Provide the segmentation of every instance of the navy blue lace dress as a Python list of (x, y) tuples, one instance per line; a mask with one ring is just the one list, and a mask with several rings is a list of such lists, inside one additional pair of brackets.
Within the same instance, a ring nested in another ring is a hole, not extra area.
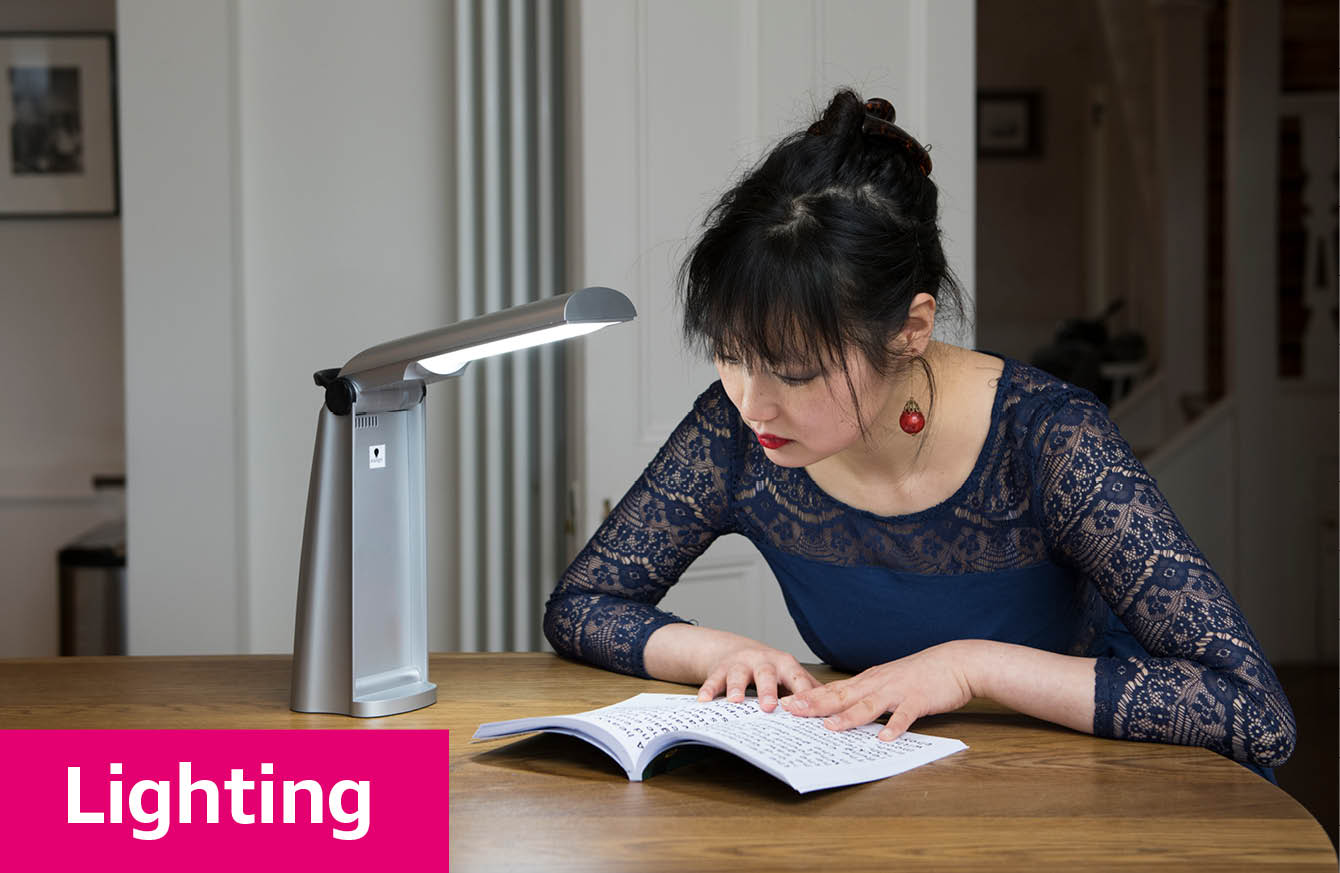
[(1094, 733), (1098, 736), (1205, 746), (1266, 775), (1290, 756), (1297, 736), (1293, 714), (1276, 676), (1233, 599), (1093, 394), (1008, 358), (996, 389), (989, 434), (971, 474), (951, 498), (919, 513), (886, 517), (845, 505), (821, 490), (803, 468), (782, 468), (769, 461), (718, 382), (709, 387), (567, 570), (548, 601), (544, 623), (546, 636), (560, 654), (617, 671), (644, 677), (643, 649), (653, 630), (681, 619), (656, 607), (668, 589), (717, 536), (734, 533), (748, 537), (771, 565), (801, 635), (815, 653), (840, 670), (856, 672), (953, 639), (990, 639), (1096, 659)]

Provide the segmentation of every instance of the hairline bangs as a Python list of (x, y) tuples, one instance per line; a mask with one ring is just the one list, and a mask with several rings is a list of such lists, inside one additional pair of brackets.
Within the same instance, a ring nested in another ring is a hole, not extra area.
[(796, 253), (797, 241), (763, 237), (751, 240), (754, 247), (772, 251), (738, 253), (723, 264), (725, 268), (710, 277), (700, 293), (708, 304), (697, 326), (702, 334), (700, 346), (714, 357), (734, 359), (754, 369), (761, 363), (774, 371), (796, 369), (845, 370), (843, 334), (834, 302), (835, 286), (843, 281), (822, 257), (823, 269), (802, 269), (799, 265), (814, 258), (787, 257)]

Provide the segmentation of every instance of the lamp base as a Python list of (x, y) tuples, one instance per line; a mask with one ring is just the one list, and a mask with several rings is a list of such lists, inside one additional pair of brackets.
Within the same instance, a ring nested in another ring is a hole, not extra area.
[(437, 684), (428, 682), (419, 682), (403, 686), (364, 696), (351, 700), (347, 708), (325, 707), (308, 707), (292, 702), (290, 708), (296, 712), (337, 714), (361, 718), (372, 718), (394, 715), (428, 707), (437, 703)]
[(351, 700), (348, 709), (334, 709), (318, 708), (306, 709), (296, 705), (290, 706), (295, 712), (318, 712), (352, 716), (362, 718), (382, 717), (412, 711), (433, 705), (437, 702), (436, 683), (418, 682), (411, 685), (391, 689)]
[(420, 682), (410, 686), (405, 686), (354, 699), (349, 714), (355, 717), (378, 717), (411, 711), (433, 705), (437, 701), (436, 683)]

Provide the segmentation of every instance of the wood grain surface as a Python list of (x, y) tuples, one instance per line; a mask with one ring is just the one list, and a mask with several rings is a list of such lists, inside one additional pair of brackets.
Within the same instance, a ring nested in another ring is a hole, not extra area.
[[(215, 728), (442, 729), (450, 731), (451, 775), (450, 866), (453, 871), (603, 871), (892, 870), (913, 865), (926, 870), (1336, 870), (1337, 857), (1322, 827), (1290, 796), (1245, 769), (1204, 749), (1097, 739), (977, 701), (958, 712), (919, 721), (912, 730), (964, 740), (970, 749), (880, 782), (802, 795), (734, 757), (718, 752), (640, 783), (628, 782), (621, 768), (592, 745), (552, 734), (474, 743), (468, 739), (480, 723), (517, 717), (569, 713), (604, 706), (643, 691), (690, 692), (682, 686), (621, 676), (542, 654), (456, 654), (431, 656), (431, 680), (439, 685), (439, 703), (412, 713), (370, 720), (289, 711), (289, 656), (105, 657), (0, 660), (0, 728)], [(840, 675), (817, 666), (820, 679)]]

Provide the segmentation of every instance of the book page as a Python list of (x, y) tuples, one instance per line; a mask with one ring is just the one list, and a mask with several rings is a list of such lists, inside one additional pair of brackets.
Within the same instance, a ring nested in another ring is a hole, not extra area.
[(472, 741), (488, 740), (540, 731), (570, 735), (589, 742), (606, 752), (631, 774), (634, 770), (634, 760), (638, 751), (620, 738), (612, 735), (578, 716), (550, 716), (546, 717), (531, 717), (481, 724), (472, 737)]
[(638, 758), (651, 740), (669, 734), (693, 730), (724, 721), (757, 715), (757, 705), (749, 702), (735, 704), (722, 699), (710, 702), (698, 702), (695, 695), (644, 693), (612, 705), (581, 713), (560, 716), (532, 717), (485, 723), (478, 728), (473, 736), (475, 740), (491, 739), (534, 731), (548, 731), (566, 733), (589, 741), (606, 751), (628, 771), (630, 778), (639, 779), (644, 765)]
[(644, 693), (609, 707), (580, 714), (577, 718), (599, 726), (649, 759), (670, 745), (687, 740), (711, 744), (734, 754), (763, 769), (802, 792), (875, 780), (909, 770), (968, 747), (960, 741), (908, 732), (891, 742), (876, 738), (882, 724), (872, 724), (845, 731), (833, 731), (823, 726), (821, 718), (794, 716), (780, 708), (764, 713), (754, 696), (736, 704), (721, 698), (708, 702), (698, 701), (694, 695)]
[(877, 736), (882, 724), (871, 724), (844, 731), (833, 731), (823, 726), (821, 717), (797, 717), (779, 709), (771, 713), (758, 712), (756, 717), (712, 725), (702, 731), (728, 750), (772, 773), (802, 792), (883, 778), (908, 770), (967, 747), (961, 741), (907, 732), (893, 741), (880, 741)]
[(611, 706), (579, 714), (575, 718), (600, 726), (639, 752), (657, 738), (667, 734), (683, 732), (707, 732), (705, 728), (756, 716), (760, 711), (755, 702), (732, 703), (724, 699), (700, 703), (694, 695), (654, 694), (644, 693)]
[(709, 733), (715, 738), (728, 741), (769, 760), (777, 766), (785, 769), (816, 767), (828, 767), (901, 758), (928, 747), (930, 743), (918, 735), (906, 734), (893, 741), (881, 741), (875, 736), (882, 725), (867, 725), (874, 730), (857, 730), (833, 731), (823, 726), (821, 718), (801, 718), (779, 711), (769, 715), (760, 712), (763, 717), (713, 728)]

